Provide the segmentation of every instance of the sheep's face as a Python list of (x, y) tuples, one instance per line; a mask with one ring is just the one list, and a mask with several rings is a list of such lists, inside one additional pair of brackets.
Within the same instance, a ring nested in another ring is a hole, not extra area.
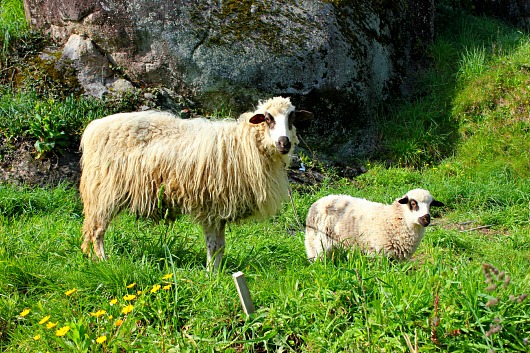
[(313, 115), (312, 113), (305, 111), (296, 111), (294, 106), (290, 104), (289, 99), (278, 97), (272, 99), (283, 103), (287, 102), (289, 104), (275, 104), (264, 107), (265, 109), (264, 113), (258, 112), (249, 119), (250, 124), (257, 124), (266, 123), (268, 127), (267, 131), (270, 142), (276, 149), (279, 153), (284, 155), (289, 153), (298, 142), (295, 125), (298, 122), (312, 119)]
[(427, 190), (419, 189), (415, 189), (410, 191), (398, 201), (401, 204), (406, 208), (404, 215), (409, 224), (414, 224), (423, 227), (427, 227), (430, 223), (430, 206), (444, 206), (442, 202), (435, 200)]

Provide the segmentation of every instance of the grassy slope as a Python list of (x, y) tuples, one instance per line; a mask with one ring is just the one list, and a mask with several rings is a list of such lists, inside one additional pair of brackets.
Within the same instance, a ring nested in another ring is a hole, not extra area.
[[(127, 351), (208, 351), (275, 350), (312, 352), (369, 351), (410, 351), (405, 338), (416, 339), (421, 351), (530, 351), (523, 341), (530, 336), (530, 299), (519, 302), (519, 295), (530, 292), (530, 237), (528, 233), (530, 194), (528, 154), (530, 150), (529, 82), (530, 48), (528, 38), (494, 21), (450, 14), (442, 18), (441, 28), (451, 28), (450, 33), (441, 33), (430, 51), (436, 65), (421, 81), (424, 86), (421, 98), (397, 106), (382, 122), (384, 153), (398, 164), (389, 168), (373, 161), (368, 172), (354, 181), (329, 181), (317, 188), (294, 191), (298, 213), (303, 217), (312, 202), (328, 193), (346, 193), (388, 203), (413, 187), (426, 187), (448, 206), (435, 212), (435, 220), (412, 262), (395, 263), (354, 253), (335, 260), (308, 265), (304, 255), (303, 238), (290, 207), (269, 222), (229, 226), (224, 267), (219, 276), (209, 276), (204, 271), (205, 250), (199, 228), (184, 218), (173, 225), (155, 224), (124, 214), (117, 218), (107, 233), (107, 250), (111, 257), (105, 264), (86, 260), (80, 253), (81, 204), (75, 188), (34, 189), (0, 186), (0, 347), (7, 351), (111, 351), (121, 346)], [(258, 314), (247, 319), (241, 310), (230, 274), (239, 270), (245, 272)], [(494, 289), (486, 282), (482, 265), (487, 262), (510, 275), (510, 281), (495, 273), (491, 281), (501, 284)], [(472, 220), (474, 225), (492, 225), (485, 231), (458, 232), (457, 224)], [(123, 314), (122, 309), (129, 303), (122, 298), (128, 293), (136, 295), (131, 313)], [(38, 321), (48, 315), (56, 327), (49, 329)], [(56, 336), (56, 329), (67, 326), (71, 329), (62, 337)], [(398, 131), (400, 126), (413, 126), (417, 129)], [(170, 289), (152, 287), (157, 284), (170, 285)], [(64, 292), (75, 287), (77, 291), (68, 296)], [(29, 315), (21, 316), (20, 312), (30, 307)], [(95, 341), (105, 335), (106, 342)], [(165, 274), (173, 276), (162, 281)]]

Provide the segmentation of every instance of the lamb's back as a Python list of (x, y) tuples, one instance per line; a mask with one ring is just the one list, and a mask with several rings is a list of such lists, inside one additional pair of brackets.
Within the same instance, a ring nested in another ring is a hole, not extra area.
[(334, 241), (342, 243), (345, 245), (358, 245), (368, 251), (379, 251), (384, 245), (386, 233), (385, 229), (388, 227), (387, 221), (391, 218), (392, 206), (370, 201), (362, 198), (357, 198), (346, 195), (330, 195), (320, 199), (312, 205), (308, 213), (306, 224), (323, 232)]

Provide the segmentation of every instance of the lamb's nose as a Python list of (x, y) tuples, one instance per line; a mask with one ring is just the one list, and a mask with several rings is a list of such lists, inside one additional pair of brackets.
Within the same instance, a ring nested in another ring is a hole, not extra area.
[(418, 218), (419, 223), (424, 227), (428, 226), (430, 223), (430, 213)]

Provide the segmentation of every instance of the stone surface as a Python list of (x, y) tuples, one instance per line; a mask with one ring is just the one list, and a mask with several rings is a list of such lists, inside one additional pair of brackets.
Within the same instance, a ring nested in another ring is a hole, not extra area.
[[(207, 113), (217, 109), (228, 110), (235, 114), (252, 108), (258, 100), (275, 95), (290, 95), (298, 107), (312, 110), (317, 118), (313, 126), (319, 131), (327, 132), (332, 139), (351, 136), (350, 132), (367, 125), (373, 116), (374, 109), (388, 97), (401, 94), (433, 36), (434, 1), (430, 0), (373, 1), (369, 0), (331, 1), (301, 0), (297, 1), (257, 0), (183, 0), (179, 1), (159, 0), (25, 0), (26, 13), (34, 27), (44, 29), (61, 43), (68, 43), (64, 51), (76, 53), (76, 49), (69, 49), (73, 43), (86, 53), (86, 62), (77, 67), (79, 72), (86, 71), (86, 76), (102, 74), (101, 86), (93, 78), (94, 86), (85, 90), (101, 96), (102, 86), (108, 88), (109, 75), (102, 60), (108, 60), (108, 64), (118, 68), (138, 86), (161, 85), (193, 100)], [(82, 69), (85, 63), (93, 68)]]
[(101, 98), (103, 94), (107, 92), (106, 83), (113, 75), (112, 71), (110, 70), (108, 61), (102, 53), (98, 51), (95, 45), (90, 39), (75, 34), (70, 36), (62, 51), (62, 56), (56, 65), (60, 68), (66, 65), (73, 65), (77, 73), (77, 77), (81, 86), (85, 89), (86, 94), (95, 97)]

